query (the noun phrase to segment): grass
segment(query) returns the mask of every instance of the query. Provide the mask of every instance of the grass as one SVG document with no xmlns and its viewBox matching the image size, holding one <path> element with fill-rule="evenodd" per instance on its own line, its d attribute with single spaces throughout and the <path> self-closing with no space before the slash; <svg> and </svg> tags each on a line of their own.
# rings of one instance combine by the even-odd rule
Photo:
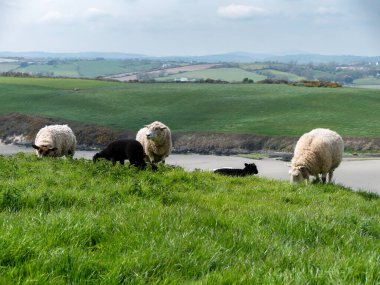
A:
<svg viewBox="0 0 380 285">
<path fill-rule="evenodd" d="M 19 154 L 12 157 L 0 157 L 0 283 L 9 284 L 242 284 L 378 284 L 380 280 L 379 246 L 380 230 L 380 198 L 373 194 L 357 193 L 335 185 L 292 185 L 287 182 L 277 182 L 256 177 L 228 178 L 205 172 L 188 173 L 181 169 L 161 166 L 157 172 L 139 171 L 133 168 L 113 166 L 106 162 L 93 163 L 85 160 L 55 159 L 39 159 L 31 154 Z"/>
<path fill-rule="evenodd" d="M 276 136 L 297 136 L 316 127 L 325 127 L 333 129 L 344 136 L 361 137 L 380 137 L 380 117 L 378 113 L 380 106 L 380 91 L 354 88 L 314 88 L 283 85 L 257 84 L 130 84 L 89 80 L 33 78 L 0 78 L 0 115 L 15 112 L 71 120 L 136 131 L 142 126 L 152 121 L 159 120 L 170 126 L 173 132 L 204 132 L 249 133 Z M 80 91 L 73 91 L 77 87 Z"/>
</svg>

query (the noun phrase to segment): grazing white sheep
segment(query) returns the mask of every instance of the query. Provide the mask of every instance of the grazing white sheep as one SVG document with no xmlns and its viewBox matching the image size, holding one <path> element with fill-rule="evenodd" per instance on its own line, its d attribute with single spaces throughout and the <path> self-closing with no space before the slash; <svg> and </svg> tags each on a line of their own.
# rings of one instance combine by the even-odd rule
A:
<svg viewBox="0 0 380 285">
<path fill-rule="evenodd" d="M 328 181 L 331 182 L 334 170 L 340 165 L 342 158 L 344 147 L 343 141 L 340 135 L 328 129 L 317 128 L 301 136 L 296 145 L 291 163 L 291 168 L 289 172 L 291 182 L 301 182 L 306 180 L 308 183 L 309 175 L 315 176 L 318 181 L 319 179 L 319 174 L 322 174 L 322 180 L 324 184 L 328 173 L 329 177 Z"/>
<path fill-rule="evenodd" d="M 36 136 L 34 145 L 32 145 L 35 150 L 38 157 L 48 156 L 55 157 L 68 156 L 73 157 L 75 152 L 77 142 L 74 133 L 68 125 L 50 125 L 40 129 Z"/>
<path fill-rule="evenodd" d="M 158 121 L 152 123 L 139 130 L 136 136 L 136 140 L 140 142 L 144 148 L 145 156 L 145 161 L 151 163 L 156 163 L 161 162 L 165 163 L 165 158 L 168 157 L 171 152 L 172 146 L 171 132 L 169 128 L 164 124 Z"/>
</svg>

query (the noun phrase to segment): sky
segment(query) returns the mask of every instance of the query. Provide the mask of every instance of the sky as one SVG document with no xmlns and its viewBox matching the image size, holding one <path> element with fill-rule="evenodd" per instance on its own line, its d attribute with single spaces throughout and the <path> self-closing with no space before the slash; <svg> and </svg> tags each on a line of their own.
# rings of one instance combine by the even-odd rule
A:
<svg viewBox="0 0 380 285">
<path fill-rule="evenodd" d="M 82 52 L 89 51 L 134 53 L 155 56 L 186 55 L 202 55 L 217 54 L 240 51 L 240 52 L 282 54 L 307 53 L 316 53 L 330 55 L 341 55 L 346 54 L 371 56 L 380 55 L 380 0 L 181 0 L 0 0 L 0 51 L 11 51 Z"/>
</svg>

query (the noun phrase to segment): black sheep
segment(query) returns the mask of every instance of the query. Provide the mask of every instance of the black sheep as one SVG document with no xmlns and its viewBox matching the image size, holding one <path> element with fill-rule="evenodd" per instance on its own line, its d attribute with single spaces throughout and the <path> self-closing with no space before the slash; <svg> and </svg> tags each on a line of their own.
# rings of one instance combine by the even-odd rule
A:
<svg viewBox="0 0 380 285">
<path fill-rule="evenodd" d="M 256 165 L 253 163 L 247 164 L 249 163 L 245 163 L 245 165 L 244 169 L 225 168 L 221 168 L 214 170 L 214 173 L 223 174 L 223 175 L 232 176 L 244 176 L 258 174 L 258 171 Z"/>
<path fill-rule="evenodd" d="M 93 156 L 93 162 L 95 163 L 99 158 L 103 158 L 111 161 L 114 166 L 118 160 L 122 166 L 124 164 L 124 160 L 128 159 L 131 165 L 133 165 L 143 170 L 146 166 L 144 159 L 144 153 L 142 145 L 137 140 L 133 139 L 123 139 L 121 140 L 117 140 L 110 143 L 105 149 L 98 153 Z"/>
</svg>

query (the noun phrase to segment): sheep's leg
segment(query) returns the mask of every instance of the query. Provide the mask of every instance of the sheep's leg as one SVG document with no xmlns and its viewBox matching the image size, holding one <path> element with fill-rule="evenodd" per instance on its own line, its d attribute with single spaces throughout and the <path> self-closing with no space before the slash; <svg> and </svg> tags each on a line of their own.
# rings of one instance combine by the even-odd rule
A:
<svg viewBox="0 0 380 285">
<path fill-rule="evenodd" d="M 112 163 L 113 167 L 116 163 L 116 162 L 115 158 L 111 158 Z"/>
<path fill-rule="evenodd" d="M 329 177 L 328 182 L 331 183 L 332 182 L 333 172 L 334 171 L 330 171 L 329 173 Z"/>
<path fill-rule="evenodd" d="M 324 185 L 326 182 L 326 178 L 327 174 L 326 173 L 322 173 L 322 181 Z"/>
<path fill-rule="evenodd" d="M 123 167 L 124 165 L 124 160 L 119 160 L 120 163 Z"/>
<path fill-rule="evenodd" d="M 74 150 L 69 150 L 68 153 L 68 157 L 72 158 L 73 159 L 74 154 Z"/>
</svg>

